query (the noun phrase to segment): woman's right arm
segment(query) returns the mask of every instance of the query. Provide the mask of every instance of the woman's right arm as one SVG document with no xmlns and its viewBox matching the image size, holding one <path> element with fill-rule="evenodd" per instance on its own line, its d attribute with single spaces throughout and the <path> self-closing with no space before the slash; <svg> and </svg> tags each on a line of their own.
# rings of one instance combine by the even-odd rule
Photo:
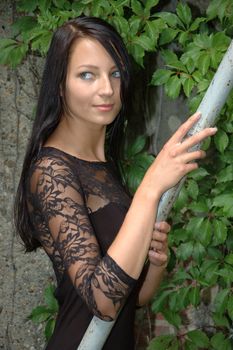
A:
<svg viewBox="0 0 233 350">
<path fill-rule="evenodd" d="M 198 164 L 194 161 L 205 157 L 205 152 L 201 150 L 194 151 L 190 151 L 191 148 L 202 141 L 206 138 L 216 133 L 217 128 L 208 128 L 190 137 L 185 139 L 187 133 L 200 117 L 197 112 L 183 124 L 181 126 L 169 140 L 158 155 L 155 160 L 146 173 L 136 192 L 125 219 L 117 236 L 113 243 L 109 248 L 108 253 L 127 274 L 137 279 L 141 272 L 148 253 L 155 221 L 158 204 L 162 194 L 167 190 L 175 185 L 186 175 L 191 171 L 197 168 Z"/>
</svg>

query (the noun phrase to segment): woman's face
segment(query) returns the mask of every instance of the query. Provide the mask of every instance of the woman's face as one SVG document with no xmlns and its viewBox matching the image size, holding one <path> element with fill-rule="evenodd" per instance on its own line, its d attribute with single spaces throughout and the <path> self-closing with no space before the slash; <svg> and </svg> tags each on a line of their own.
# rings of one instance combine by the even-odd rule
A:
<svg viewBox="0 0 233 350">
<path fill-rule="evenodd" d="M 120 73 L 114 61 L 104 48 L 98 41 L 87 38 L 83 38 L 77 40 L 72 49 L 68 66 L 67 73 L 65 91 L 66 102 L 71 115 L 82 123 L 101 126 L 110 124 L 115 118 L 121 109 L 120 90 L 120 86 L 121 82 Z"/>
</svg>

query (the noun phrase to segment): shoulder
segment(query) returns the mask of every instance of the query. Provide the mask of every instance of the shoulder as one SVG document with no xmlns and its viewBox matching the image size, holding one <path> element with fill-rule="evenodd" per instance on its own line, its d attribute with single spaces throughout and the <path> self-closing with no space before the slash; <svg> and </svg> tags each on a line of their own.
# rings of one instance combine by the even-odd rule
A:
<svg viewBox="0 0 233 350">
<path fill-rule="evenodd" d="M 78 184 L 78 165 L 73 158 L 56 149 L 45 147 L 47 148 L 42 148 L 37 157 L 32 163 L 31 165 L 29 179 L 30 177 L 30 183 L 36 185 L 44 184 L 53 180 L 57 182 L 69 184 L 74 183 Z"/>
</svg>

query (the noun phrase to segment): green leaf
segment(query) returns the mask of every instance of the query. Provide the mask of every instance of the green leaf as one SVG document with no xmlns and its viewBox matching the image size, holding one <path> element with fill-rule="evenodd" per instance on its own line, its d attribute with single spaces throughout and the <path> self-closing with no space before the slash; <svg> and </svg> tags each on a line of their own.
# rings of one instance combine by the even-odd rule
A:
<svg viewBox="0 0 233 350">
<path fill-rule="evenodd" d="M 217 176 L 217 183 L 224 183 L 229 181 L 233 181 L 233 164 L 230 164 L 230 165 L 221 170 Z"/>
<path fill-rule="evenodd" d="M 195 306 L 199 305 L 201 299 L 200 296 L 200 288 L 196 286 L 191 288 L 190 289 L 188 293 L 188 297 L 190 302 L 193 306 Z"/>
<path fill-rule="evenodd" d="M 226 339 L 223 333 L 221 332 L 217 333 L 211 338 L 211 344 L 214 350 L 232 350 L 231 344 L 231 340 L 230 339 Z"/>
<path fill-rule="evenodd" d="M 221 314 L 219 314 L 215 313 L 214 315 L 213 313 L 213 319 L 216 325 L 216 326 L 221 327 L 225 327 L 229 328 L 229 322 L 227 318 Z M 222 349 L 222 348 L 223 347 L 219 348 Z"/>
<path fill-rule="evenodd" d="M 144 63 L 143 60 L 145 53 L 144 49 L 140 46 L 136 44 L 130 44 L 130 46 L 128 48 L 130 52 L 134 58 L 137 63 L 138 64 L 142 67 L 144 67 Z"/>
<path fill-rule="evenodd" d="M 192 23 L 189 29 L 190 31 L 194 31 L 198 29 L 200 24 L 204 22 L 206 22 L 206 18 L 202 17 L 199 17 L 195 19 Z"/>
<path fill-rule="evenodd" d="M 124 6 L 128 6 L 129 2 L 128 0 L 120 0 L 116 1 L 114 0 L 110 0 L 112 1 L 107 1 L 110 3 L 114 14 L 118 16 L 124 16 Z"/>
<path fill-rule="evenodd" d="M 204 75 L 208 72 L 210 65 L 210 55 L 207 53 L 204 52 L 199 56 L 197 64 L 199 69 L 200 70 L 202 75 Z"/>
<path fill-rule="evenodd" d="M 192 233 L 197 233 L 199 236 L 201 226 L 203 222 L 204 218 L 202 217 L 192 217 L 188 222 L 187 226 L 187 230 L 191 233 L 194 234 Z"/>
<path fill-rule="evenodd" d="M 233 321 L 233 295 L 230 295 L 228 299 L 227 308 L 228 313 L 232 321 Z"/>
<path fill-rule="evenodd" d="M 219 265 L 218 261 L 214 260 L 206 260 L 208 261 L 204 261 L 201 267 L 201 273 L 205 278 L 206 282 L 213 285 L 214 284 L 217 282 L 217 278 L 216 271 L 218 270 L 219 266 Z"/>
<path fill-rule="evenodd" d="M 67 4 L 67 1 L 65 0 L 53 0 L 54 5 L 58 8 L 63 9 L 64 9 L 66 4 Z"/>
<path fill-rule="evenodd" d="M 141 152 L 142 152 L 146 145 L 146 137 L 142 135 L 139 135 L 135 140 L 129 147 L 128 145 L 127 152 L 127 156 L 129 157 L 133 157 L 137 154 Z"/>
<path fill-rule="evenodd" d="M 146 0 L 145 5 L 146 5 L 145 8 L 147 10 L 151 10 L 151 8 L 156 6 L 159 2 L 159 0 Z"/>
<path fill-rule="evenodd" d="M 50 310 L 56 312 L 58 311 L 58 303 L 54 295 L 55 289 L 56 288 L 52 285 L 49 285 L 45 290 L 44 294 L 44 298 L 47 305 Z"/>
<path fill-rule="evenodd" d="M 187 333 L 188 338 L 197 346 L 201 348 L 209 348 L 209 339 L 205 333 L 201 331 L 196 329 L 196 330 L 191 331 Z"/>
<path fill-rule="evenodd" d="M 191 76 L 189 77 L 182 83 L 184 92 L 187 97 L 189 97 L 195 84 L 194 81 Z"/>
<path fill-rule="evenodd" d="M 200 241 L 205 247 L 209 245 L 212 237 L 212 230 L 211 224 L 209 218 L 205 219 L 201 225 L 200 230 L 200 236 L 199 234 Z"/>
<path fill-rule="evenodd" d="M 152 311 L 156 313 L 156 312 L 160 312 L 164 310 L 164 305 L 167 300 L 167 297 L 173 292 L 170 290 L 165 290 L 167 291 L 163 291 L 160 295 L 156 295 L 156 297 L 153 301 L 152 306 Z"/>
<path fill-rule="evenodd" d="M 53 333 L 55 326 L 55 319 L 49 319 L 46 324 L 45 329 L 45 335 L 47 342 L 50 339 Z"/>
<path fill-rule="evenodd" d="M 197 202 L 193 201 L 188 205 L 188 208 L 192 210 L 195 213 L 202 213 L 206 215 L 208 214 L 209 210 L 206 200 L 202 198 L 203 199 L 198 200 Z"/>
<path fill-rule="evenodd" d="M 225 259 L 225 262 L 231 265 L 233 265 L 233 253 L 229 253 L 231 254 L 226 255 L 224 261 Z"/>
<path fill-rule="evenodd" d="M 213 303 L 214 304 L 215 312 L 221 314 L 223 314 L 227 306 L 228 301 L 229 289 L 222 289 L 224 290 L 220 290 L 216 296 Z"/>
<path fill-rule="evenodd" d="M 205 255 L 206 253 L 205 247 L 199 242 L 195 242 L 193 248 L 193 256 L 194 260 L 196 260 L 199 264 Z"/>
<path fill-rule="evenodd" d="M 188 192 L 187 191 L 185 187 L 186 186 L 183 186 L 180 191 L 176 200 L 174 204 L 174 208 L 179 211 L 184 208 L 187 204 L 189 200 Z"/>
<path fill-rule="evenodd" d="M 133 166 L 129 168 L 127 172 L 127 184 L 132 194 L 133 193 L 134 193 L 138 187 L 145 173 L 145 170 L 136 166 Z"/>
<path fill-rule="evenodd" d="M 222 244 L 226 241 L 227 235 L 227 227 L 223 221 L 222 220 L 214 219 L 213 222 L 213 245 L 215 246 L 219 246 L 217 245 Z"/>
<path fill-rule="evenodd" d="M 145 28 L 146 34 L 151 38 L 149 39 L 155 40 L 156 44 L 158 39 L 159 35 L 166 26 L 166 25 L 162 19 L 157 19 L 155 20 L 150 20 L 146 21 Z"/>
<path fill-rule="evenodd" d="M 172 71 L 171 70 L 161 69 L 157 69 L 153 74 L 151 82 L 151 84 L 157 86 L 162 85 L 166 83 L 170 77 L 172 73 Z"/>
<path fill-rule="evenodd" d="M 29 31 L 33 29 L 37 23 L 36 19 L 34 17 L 30 16 L 24 16 L 19 18 L 13 23 L 12 28 L 15 34 L 16 33 L 21 32 L 25 32 Z"/>
<path fill-rule="evenodd" d="M 152 340 L 147 348 L 147 350 L 167 350 L 170 345 L 172 342 L 175 336 L 173 335 L 159 335 L 161 336 L 156 336 L 156 338 L 152 339 Z"/>
<path fill-rule="evenodd" d="M 14 68 L 19 64 L 20 64 L 26 55 L 28 48 L 27 44 L 22 43 L 9 39 L 2 39 L 0 42 L 0 64 L 6 64 Z"/>
<path fill-rule="evenodd" d="M 219 50 L 220 51 L 225 52 L 230 44 L 231 40 L 230 39 L 225 33 L 221 31 L 222 32 L 215 33 L 213 37 L 212 44 L 213 48 L 215 48 L 215 50 Z"/>
<path fill-rule="evenodd" d="M 162 313 L 163 313 L 163 315 L 168 322 L 177 328 L 179 328 L 182 322 L 181 323 L 181 318 L 179 314 L 167 309 L 164 309 Z"/>
<path fill-rule="evenodd" d="M 212 19 L 216 17 L 217 17 L 222 21 L 227 12 L 227 8 L 230 3 L 231 2 L 219 0 L 212 0 L 210 3 L 210 4 L 207 9 L 207 13 L 208 19 Z"/>
<path fill-rule="evenodd" d="M 164 45 L 169 43 L 173 40 L 174 40 L 177 35 L 179 32 L 179 30 L 178 29 L 170 28 L 164 28 L 162 32 L 160 37 L 159 42 L 160 45 Z"/>
<path fill-rule="evenodd" d="M 136 0 L 131 0 L 131 6 L 132 10 L 135 14 L 139 16 L 143 16 L 144 14 L 144 10 L 140 2 Z"/>
<path fill-rule="evenodd" d="M 175 62 L 175 64 L 178 60 L 178 57 L 177 56 L 173 51 L 169 50 L 163 50 L 161 53 L 163 58 L 166 63 L 166 64 L 171 65 Z"/>
<path fill-rule="evenodd" d="M 123 38 L 126 37 L 127 34 L 130 33 L 129 23 L 124 17 L 120 16 L 114 16 L 113 21 L 113 23 L 119 33 Z"/>
<path fill-rule="evenodd" d="M 216 272 L 217 275 L 222 277 L 224 281 L 224 282 L 227 286 L 232 285 L 233 281 L 233 274 L 232 267 L 226 264 L 225 263 L 225 267 L 221 269 Z"/>
<path fill-rule="evenodd" d="M 191 11 L 188 5 L 186 4 L 179 3 L 177 6 L 176 11 L 178 16 L 184 24 L 188 27 L 192 20 L 192 16 Z"/>
<path fill-rule="evenodd" d="M 190 178 L 187 182 L 187 191 L 189 195 L 192 199 L 197 199 L 197 197 L 199 193 L 199 188 L 197 182 L 191 179 Z"/>
<path fill-rule="evenodd" d="M 213 206 L 220 207 L 222 207 L 225 215 L 227 215 L 227 217 L 233 217 L 233 208 L 232 204 L 233 192 L 231 193 L 226 193 L 216 196 L 213 200 Z"/>
<path fill-rule="evenodd" d="M 47 53 L 49 45 L 51 40 L 52 34 L 52 32 L 46 29 L 44 29 L 36 28 L 31 34 L 30 40 L 32 41 L 31 48 L 32 46 L 32 50 L 39 50 L 41 53 L 43 55 Z"/>
<path fill-rule="evenodd" d="M 227 146 L 228 146 L 229 140 L 229 139 L 226 132 L 221 129 L 214 135 L 214 140 L 216 147 L 220 153 L 223 153 Z"/>
<path fill-rule="evenodd" d="M 181 292 L 179 288 L 179 291 L 173 291 L 169 296 L 169 309 L 174 312 L 177 312 L 183 309 L 184 309 L 184 298 L 181 297 L 182 292 Z M 184 290 L 188 292 L 188 288 L 187 288 Z M 184 292 L 183 290 L 183 294 L 184 296 Z"/>
<path fill-rule="evenodd" d="M 181 85 L 181 80 L 177 77 L 179 76 L 171 76 L 167 82 L 165 86 L 165 90 L 167 95 L 171 98 L 174 99 L 178 97 L 180 93 Z"/>
<path fill-rule="evenodd" d="M 52 0 L 39 0 L 38 3 L 40 9 L 42 13 L 45 12 L 50 8 Z"/>
<path fill-rule="evenodd" d="M 179 43 L 184 46 L 186 42 L 190 39 L 190 33 L 188 32 L 182 31 L 184 32 L 180 32 L 178 38 Z"/>
<path fill-rule="evenodd" d="M 155 50 L 155 46 L 153 42 L 146 34 L 143 34 L 139 37 L 136 36 L 133 40 L 133 43 L 137 43 L 136 44 L 141 46 L 145 51 L 151 51 Z"/>
<path fill-rule="evenodd" d="M 189 241 L 191 242 L 188 242 L 180 244 L 180 245 L 177 249 L 177 256 L 183 260 L 185 260 L 189 258 L 191 255 L 192 257 L 193 252 L 193 248 L 194 246 L 193 242 Z"/>
<path fill-rule="evenodd" d="M 174 28 L 175 27 L 176 27 L 178 19 L 177 15 L 174 14 L 170 12 L 158 12 L 160 13 L 156 13 L 156 16 L 161 18 L 170 26 Z"/>
<path fill-rule="evenodd" d="M 51 314 L 49 310 L 44 306 L 39 306 L 35 308 L 34 308 L 29 316 L 29 319 L 36 323 L 40 323 L 47 320 L 49 318 Z"/>
<path fill-rule="evenodd" d="M 195 181 L 199 181 L 208 175 L 209 175 L 209 174 L 206 169 L 205 169 L 201 167 L 199 167 L 199 168 L 195 170 L 189 174 L 189 177 L 195 180 Z"/>
<path fill-rule="evenodd" d="M 24 11 L 29 13 L 34 11 L 38 5 L 39 0 L 20 0 L 22 1 L 17 2 L 17 9 L 20 11 Z"/>
<path fill-rule="evenodd" d="M 129 19 L 128 24 L 129 22 L 130 32 L 130 36 L 135 36 L 138 32 L 141 25 L 142 20 L 140 19 L 142 18 L 135 16 L 133 16 Z"/>
</svg>

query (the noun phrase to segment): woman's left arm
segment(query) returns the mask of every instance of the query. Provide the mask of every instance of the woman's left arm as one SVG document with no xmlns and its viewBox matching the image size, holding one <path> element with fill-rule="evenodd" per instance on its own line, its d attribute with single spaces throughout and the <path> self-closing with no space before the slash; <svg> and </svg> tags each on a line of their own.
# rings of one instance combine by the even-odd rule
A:
<svg viewBox="0 0 233 350">
<path fill-rule="evenodd" d="M 170 230 L 170 225 L 165 222 L 155 223 L 155 224 L 152 236 L 150 247 L 148 254 L 148 260 L 149 266 L 143 283 L 141 288 L 139 292 L 138 303 L 139 306 L 142 306 L 148 303 L 152 298 L 159 287 L 165 272 L 168 260 L 168 241 L 167 237 Z"/>
</svg>

